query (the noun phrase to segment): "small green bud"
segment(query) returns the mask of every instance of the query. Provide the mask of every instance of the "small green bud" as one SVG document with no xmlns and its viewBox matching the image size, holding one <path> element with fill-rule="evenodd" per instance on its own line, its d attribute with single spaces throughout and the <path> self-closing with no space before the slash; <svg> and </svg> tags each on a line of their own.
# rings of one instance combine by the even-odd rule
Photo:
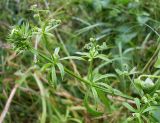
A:
<svg viewBox="0 0 160 123">
<path fill-rule="evenodd" d="M 144 81 L 143 88 L 146 89 L 151 89 L 154 85 L 153 81 L 149 78 L 148 78 Z"/>
<path fill-rule="evenodd" d="M 34 14 L 34 16 L 32 16 L 36 19 L 39 19 L 40 17 L 40 15 L 38 14 Z"/>
<path fill-rule="evenodd" d="M 27 50 L 31 48 L 30 45 L 30 40 L 32 36 L 32 30 L 29 29 L 29 24 L 24 24 L 20 26 L 15 26 L 11 31 L 8 37 L 8 41 L 13 44 L 14 49 L 18 51 L 20 51 Z"/>
<path fill-rule="evenodd" d="M 134 79 L 134 81 L 135 85 L 141 88 L 143 87 L 143 83 L 145 82 L 140 79 Z"/>
<path fill-rule="evenodd" d="M 146 103 L 148 102 L 148 100 L 146 96 L 143 96 L 142 99 L 143 102 Z"/>
<path fill-rule="evenodd" d="M 37 8 L 37 4 L 35 4 L 31 6 L 30 9 L 32 10 L 36 10 Z"/>
<path fill-rule="evenodd" d="M 50 26 L 53 26 L 61 24 L 61 20 L 59 20 L 51 19 L 49 23 Z"/>
<path fill-rule="evenodd" d="M 91 43 L 92 42 L 95 42 L 97 40 L 94 38 L 90 38 Z"/>
<path fill-rule="evenodd" d="M 127 121 L 132 121 L 132 119 L 133 118 L 129 117 L 128 116 Z"/>
</svg>

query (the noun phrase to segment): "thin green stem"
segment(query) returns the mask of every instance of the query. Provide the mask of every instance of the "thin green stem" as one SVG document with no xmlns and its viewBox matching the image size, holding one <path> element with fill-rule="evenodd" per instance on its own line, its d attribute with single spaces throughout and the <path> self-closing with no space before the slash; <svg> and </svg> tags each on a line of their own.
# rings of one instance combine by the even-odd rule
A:
<svg viewBox="0 0 160 123">
<path fill-rule="evenodd" d="M 71 71 L 68 69 L 64 67 L 65 72 L 74 77 L 80 81 L 86 84 L 90 85 L 92 84 L 88 81 L 75 74 Z"/>
<path fill-rule="evenodd" d="M 140 116 L 138 116 L 138 122 L 141 123 L 142 123 Z"/>
<path fill-rule="evenodd" d="M 156 78 L 158 78 L 159 80 L 160 76 L 152 75 L 141 75 L 137 78 L 140 79 L 143 77 Z"/>
<path fill-rule="evenodd" d="M 131 76 L 127 76 L 129 80 L 130 80 L 132 84 L 139 94 L 141 96 L 142 96 L 139 90 L 136 86 L 133 81 L 130 77 Z"/>
<path fill-rule="evenodd" d="M 158 53 L 160 49 L 160 44 L 158 44 L 158 46 L 156 50 L 152 56 L 149 60 L 144 67 L 142 71 L 142 73 L 144 73 L 146 69 L 150 66 L 151 63 Z"/>
</svg>

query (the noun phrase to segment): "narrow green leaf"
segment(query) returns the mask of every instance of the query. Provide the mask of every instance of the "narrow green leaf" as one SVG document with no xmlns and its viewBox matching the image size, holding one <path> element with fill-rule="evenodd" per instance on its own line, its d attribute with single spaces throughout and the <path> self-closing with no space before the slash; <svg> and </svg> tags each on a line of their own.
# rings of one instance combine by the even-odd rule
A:
<svg viewBox="0 0 160 123">
<path fill-rule="evenodd" d="M 76 54 L 84 56 L 86 56 L 90 53 L 84 52 L 76 52 Z"/>
<path fill-rule="evenodd" d="M 51 84 L 57 84 L 57 80 L 56 73 L 55 66 L 52 66 L 51 71 L 51 75 L 52 81 L 53 83 Z"/>
<path fill-rule="evenodd" d="M 160 59 L 159 57 L 154 65 L 155 68 L 160 68 Z"/>
<path fill-rule="evenodd" d="M 107 89 L 111 89 L 112 91 L 112 87 L 111 86 L 107 84 L 102 82 L 98 82 L 97 84 L 96 82 L 96 85 L 107 88 Z"/>
<path fill-rule="evenodd" d="M 158 109 L 157 108 L 156 106 L 149 106 L 151 107 L 147 107 L 145 110 L 144 109 L 142 113 L 144 113 L 154 110 Z"/>
<path fill-rule="evenodd" d="M 85 95 L 84 104 L 87 110 L 91 115 L 95 116 L 99 116 L 103 115 L 103 113 L 95 110 L 96 109 L 91 108 L 88 103 L 89 101 L 88 102 L 88 97 L 86 96 Z"/>
<path fill-rule="evenodd" d="M 86 60 L 81 57 L 77 56 L 69 56 L 67 57 L 61 58 L 60 60 L 72 59 L 81 60 Z"/>
<path fill-rule="evenodd" d="M 137 112 L 136 111 L 132 106 L 125 102 L 122 104 L 128 109 L 133 112 Z"/>
<path fill-rule="evenodd" d="M 101 75 L 96 78 L 94 78 L 94 82 L 99 81 L 99 80 L 111 77 L 116 77 L 116 75 L 114 74 L 103 74 L 105 75 Z"/>
<path fill-rule="evenodd" d="M 43 54 L 39 52 L 36 54 L 40 54 L 38 55 L 40 56 L 44 59 L 47 60 L 47 61 L 52 63 L 53 62 L 50 58 Z"/>
<path fill-rule="evenodd" d="M 138 110 L 140 110 L 140 106 L 141 104 L 139 99 L 137 98 L 134 99 L 134 100 L 136 104 Z"/>
<path fill-rule="evenodd" d="M 77 35 L 79 35 L 86 32 L 90 30 L 92 30 L 97 27 L 105 27 L 106 25 L 106 23 L 95 23 L 97 24 L 90 25 L 81 29 L 77 31 L 76 30 Z"/>
<path fill-rule="evenodd" d="M 43 66 L 41 69 L 41 71 L 44 71 L 53 64 L 49 63 L 48 63 L 44 65 Z"/>
<path fill-rule="evenodd" d="M 105 61 L 109 61 L 111 60 L 106 57 L 109 57 L 103 54 L 99 54 L 95 56 L 97 57 L 95 58 L 97 58 L 101 59 Z"/>
<path fill-rule="evenodd" d="M 100 99 L 106 107 L 109 112 L 111 110 L 110 105 L 111 107 L 110 101 L 105 93 L 101 91 L 98 89 L 96 89 L 99 97 Z"/>
<path fill-rule="evenodd" d="M 153 115 L 153 119 L 156 121 L 158 122 L 156 123 L 160 123 L 160 106 L 157 106 L 156 109 L 151 111 L 152 115 Z M 149 123 L 149 122 L 148 121 L 148 123 Z"/>
<path fill-rule="evenodd" d="M 127 95 L 116 89 L 113 89 L 114 94 L 118 96 L 125 97 L 123 98 L 133 99 L 133 97 Z"/>
<path fill-rule="evenodd" d="M 62 81 L 65 73 L 63 65 L 60 63 L 58 63 L 56 64 L 60 71 L 62 79 Z"/>
<path fill-rule="evenodd" d="M 76 123 L 84 123 L 80 120 L 75 118 L 69 118 L 69 121 L 72 121 Z"/>
<path fill-rule="evenodd" d="M 50 37 L 55 37 L 52 33 L 46 32 L 45 33 L 46 35 Z"/>
<path fill-rule="evenodd" d="M 98 103 L 99 98 L 98 100 L 98 95 L 96 89 L 93 87 L 91 87 L 92 92 L 95 104 L 96 107 Z"/>
<path fill-rule="evenodd" d="M 60 48 L 58 46 L 56 49 L 55 47 L 54 55 L 56 55 L 57 56 L 59 52 Z"/>
</svg>

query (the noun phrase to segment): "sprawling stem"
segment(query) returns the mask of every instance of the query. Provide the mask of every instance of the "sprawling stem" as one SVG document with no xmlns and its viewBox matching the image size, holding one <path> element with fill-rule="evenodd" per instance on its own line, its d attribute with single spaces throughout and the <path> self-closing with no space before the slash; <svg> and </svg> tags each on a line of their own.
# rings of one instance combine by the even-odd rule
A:
<svg viewBox="0 0 160 123">
<path fill-rule="evenodd" d="M 80 81 L 88 85 L 96 88 L 104 92 L 118 96 L 120 96 L 127 99 L 134 99 L 132 97 L 125 95 L 119 94 L 115 92 L 114 93 L 114 88 L 112 92 L 110 89 L 99 86 L 96 84 L 86 80 L 79 76 L 75 74 L 71 71 L 68 69 L 64 67 L 65 72 L 72 76 L 73 77 L 74 77 Z"/>
<path fill-rule="evenodd" d="M 92 84 L 88 81 L 75 74 L 71 71 L 68 69 L 64 67 L 65 72 L 72 76 L 73 77 L 86 84 L 90 85 Z"/>
<path fill-rule="evenodd" d="M 143 77 L 155 78 L 159 79 L 160 77 L 160 76 L 152 75 L 141 75 L 137 78 L 141 79 Z"/>
<path fill-rule="evenodd" d="M 78 75 L 77 75 L 70 70 L 65 67 L 64 68 L 65 72 L 67 73 L 78 80 L 88 85 L 96 88 L 104 92 L 118 96 L 120 96 L 127 99 L 134 99 L 132 97 L 122 94 L 123 93 L 120 94 L 116 92 L 115 93 L 113 88 L 112 92 L 110 89 L 103 87 L 99 86 L 95 83 L 93 83 L 89 81 L 84 79 Z M 31 52 L 39 54 L 39 56 L 43 58 L 49 62 L 51 62 L 52 64 L 53 61 L 42 53 L 39 52 L 34 50 L 35 49 L 31 49 Z"/>
</svg>

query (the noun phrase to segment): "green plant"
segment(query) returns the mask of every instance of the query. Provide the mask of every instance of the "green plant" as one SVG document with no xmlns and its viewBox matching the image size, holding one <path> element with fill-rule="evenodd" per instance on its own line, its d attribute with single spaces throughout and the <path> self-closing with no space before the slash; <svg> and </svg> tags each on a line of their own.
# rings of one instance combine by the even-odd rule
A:
<svg viewBox="0 0 160 123">
<path fill-rule="evenodd" d="M 105 54 L 101 53 L 104 49 L 102 47 L 107 45 L 103 44 L 102 46 L 98 45 L 96 39 L 92 38 L 90 39 L 90 43 L 85 46 L 85 47 L 89 51 L 85 52 L 77 52 L 77 54 L 81 56 L 72 56 L 61 58 L 58 56 L 59 48 L 56 48 L 54 52 L 50 57 L 39 51 L 34 49 L 33 46 L 29 45 L 28 42 L 32 36 L 29 36 L 38 33 L 33 31 L 28 30 L 30 25 L 26 24 L 28 25 L 23 25 L 17 28 L 17 27 L 13 28 L 10 35 L 9 35 L 8 39 L 13 45 L 17 50 L 28 50 L 32 52 L 37 55 L 44 60 L 42 63 L 43 64 L 42 71 L 46 71 L 47 68 L 51 77 L 50 82 L 53 82 L 52 86 L 55 86 L 57 82 L 56 71 L 55 67 L 57 66 L 63 79 L 65 72 L 79 81 L 85 84 L 86 87 L 88 88 L 86 93 L 85 96 L 84 102 L 85 106 L 90 113 L 95 116 L 100 116 L 105 113 L 103 112 L 105 111 L 101 112 L 97 111 L 89 106 L 89 97 L 93 97 L 91 96 L 92 94 L 94 98 L 93 102 L 94 102 L 96 107 L 94 108 L 98 108 L 98 104 L 101 100 L 106 106 L 109 110 L 111 108 L 109 104 L 110 102 L 105 95 L 105 94 L 109 94 L 122 97 L 128 99 L 133 100 L 133 97 L 126 95 L 119 90 L 115 88 L 108 84 L 104 81 L 102 81 L 111 77 L 117 78 L 118 77 L 114 74 L 103 74 L 101 75 L 96 72 L 94 72 L 94 67 L 93 67 L 95 59 L 101 59 L 108 62 L 109 61 L 113 60 L 114 59 L 109 59 Z M 81 60 L 88 61 L 89 65 L 87 74 L 87 78 L 84 79 L 84 78 L 76 74 L 64 66 L 61 62 L 67 59 L 76 59 Z M 137 87 L 139 92 L 140 90 L 140 97 L 144 96 L 146 94 L 144 93 L 149 94 L 149 89 L 153 89 L 154 85 L 151 79 L 147 79 L 144 83 L 141 79 L 141 77 L 159 78 L 159 76 L 149 75 L 142 75 L 131 84 L 135 85 L 132 89 L 137 89 Z M 150 102 L 149 102 L 140 108 L 141 104 L 139 99 L 136 98 L 134 101 L 138 109 L 137 110 L 135 109 L 127 103 L 124 103 L 124 106 L 128 108 L 130 110 L 136 114 L 132 116 L 138 117 L 138 122 L 142 123 L 142 121 L 141 117 L 145 117 L 145 113 L 150 111 L 151 110 L 155 109 L 156 106 Z M 133 79 L 132 81 L 129 76 L 130 74 L 126 71 L 122 72 L 118 72 L 120 76 L 123 75 L 130 78 L 129 79 L 132 83 Z M 43 35 L 47 36 L 46 33 L 42 32 L 42 36 Z M 41 60 L 40 60 L 37 65 L 41 64 Z M 54 23 L 53 27 L 57 27 Z M 43 123 L 46 120 L 42 120 Z M 31 27 L 34 28 L 38 28 L 36 27 Z M 44 27 L 48 28 L 48 26 Z M 50 28 L 52 29 L 52 27 L 49 27 Z M 154 106 L 154 108 L 151 107 Z M 20 32 L 22 33 L 17 33 Z M 29 39 L 27 38 L 30 37 Z"/>
</svg>

